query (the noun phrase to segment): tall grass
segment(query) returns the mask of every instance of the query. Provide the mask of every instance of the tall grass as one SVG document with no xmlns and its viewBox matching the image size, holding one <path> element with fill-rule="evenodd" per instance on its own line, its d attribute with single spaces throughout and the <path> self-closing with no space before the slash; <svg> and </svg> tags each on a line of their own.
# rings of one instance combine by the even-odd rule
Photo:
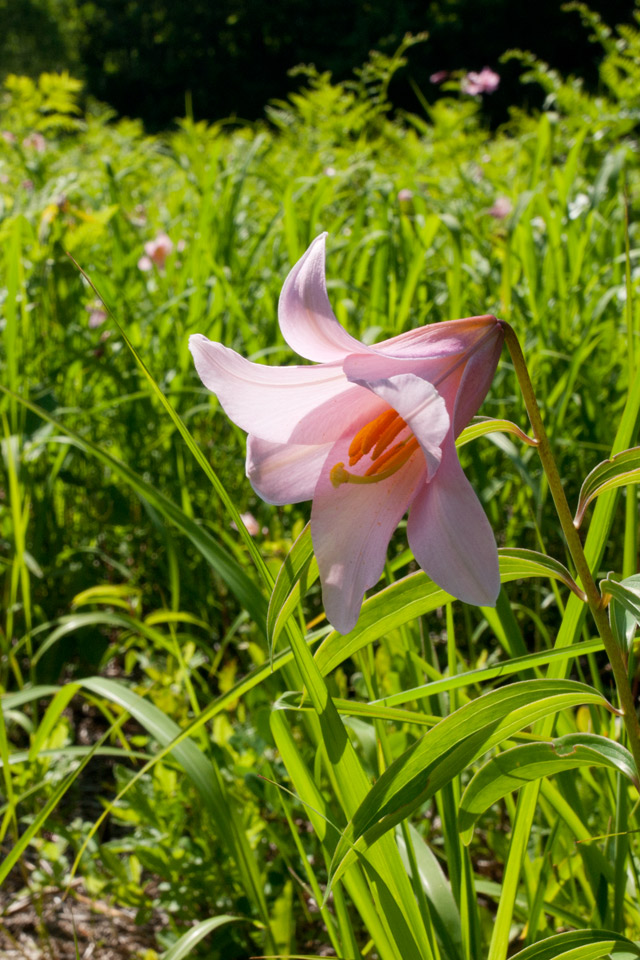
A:
<svg viewBox="0 0 640 960">
<path fill-rule="evenodd" d="M 599 640 L 580 600 L 566 589 L 574 572 L 535 449 L 504 432 L 479 436 L 459 450 L 500 539 L 503 588 L 496 610 L 462 607 L 417 571 L 401 530 L 392 546 L 383 580 L 346 638 L 331 631 L 323 616 L 305 506 L 273 508 L 259 502 L 243 477 L 244 439 L 197 380 L 187 349 L 188 334 L 200 332 L 258 361 L 290 362 L 277 322 L 277 295 L 288 270 L 320 231 L 329 231 L 328 288 L 338 320 L 367 343 L 440 319 L 493 313 L 509 321 L 521 339 L 569 503 L 576 506 L 583 479 L 596 464 L 637 441 L 637 195 L 640 172 L 633 133 L 640 60 L 633 36 L 625 48 L 628 88 L 618 74 L 596 99 L 533 62 L 530 69 L 550 94 L 549 108 L 535 116 L 518 113 L 495 134 L 483 127 L 477 101 L 450 91 L 423 115 L 389 120 L 383 96 L 394 62 L 379 61 L 350 86 L 310 73 L 306 91 L 269 109 L 269 124 L 179 122 L 173 132 L 154 138 L 96 104 L 79 105 L 76 85 L 10 81 L 0 114 L 0 265 L 3 331 L 0 505 L 2 842 L 7 890 L 65 886 L 78 874 L 90 895 L 137 907 L 139 920 L 162 915 L 157 947 L 167 958 L 324 955 L 352 958 L 462 958 L 636 956 L 639 932 L 636 795 L 619 754 L 577 754 L 582 765 L 521 787 L 517 772 L 549 755 L 507 753 L 515 745 L 540 752 L 548 739 L 594 734 L 624 743 L 619 718 L 606 708 L 616 697 Z M 601 495 L 585 522 L 587 555 L 593 574 L 631 576 L 637 570 L 637 488 Z M 528 426 L 511 363 L 505 356 L 483 412 Z M 140 270 L 144 246 L 163 230 L 174 243 L 163 269 Z M 464 793 L 473 772 L 490 757 L 493 788 L 486 806 Z M 495 732 L 490 735 L 477 719 L 480 694 Z M 256 516 L 259 533 L 251 537 L 239 514 Z M 524 548 L 549 554 L 554 565 L 517 552 Z M 420 766 L 403 768 L 406 750 Z"/>
</svg>

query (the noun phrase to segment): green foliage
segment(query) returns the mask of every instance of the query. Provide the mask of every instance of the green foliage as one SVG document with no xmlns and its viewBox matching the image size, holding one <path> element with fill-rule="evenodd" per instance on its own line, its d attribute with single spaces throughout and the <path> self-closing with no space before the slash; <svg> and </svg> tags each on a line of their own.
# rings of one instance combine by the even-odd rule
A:
<svg viewBox="0 0 640 960">
<path fill-rule="evenodd" d="M 329 231 L 328 288 L 338 319 L 369 343 L 429 322 L 492 312 L 508 319 L 521 335 L 571 505 L 592 470 L 586 552 L 593 571 L 610 569 L 611 618 L 632 677 L 637 623 L 635 458 L 638 412 L 638 166 L 630 65 L 618 90 L 595 96 L 528 59 L 554 101 L 540 115 L 517 114 L 495 135 L 482 125 L 476 101 L 449 91 L 422 116 L 389 119 L 387 87 L 402 58 L 373 57 L 351 83 L 308 69 L 306 90 L 273 105 L 270 125 L 181 123 L 159 138 L 81 98 L 81 87 L 65 75 L 8 79 L 0 105 L 0 350 L 0 644 L 3 880 L 27 856 L 37 865 L 33 877 L 10 880 L 32 895 L 52 876 L 61 887 L 77 874 L 90 894 L 135 907 L 142 921 L 160 909 L 169 920 L 158 946 L 171 956 L 238 957 L 257 954 L 362 956 L 504 960 L 510 939 L 523 956 L 624 954 L 640 926 L 637 898 L 637 810 L 611 679 L 568 558 L 508 360 L 501 365 L 484 411 L 499 422 L 472 424 L 459 449 L 498 533 L 503 589 L 496 610 L 463 609 L 415 568 L 402 531 L 391 547 L 385 575 L 349 636 L 336 635 L 324 621 L 304 505 L 276 509 L 258 502 L 242 475 L 244 440 L 196 378 L 186 346 L 189 333 L 201 332 L 259 361 L 295 363 L 277 327 L 277 298 L 287 271 L 321 229 Z M 173 243 L 164 263 L 154 262 L 144 247 L 163 231 Z M 461 805 L 471 810 L 475 827 L 468 848 L 459 834 Z M 627 36 L 624 56 L 635 63 L 635 38 Z M 623 485 L 629 508 L 616 509 L 616 491 Z"/>
</svg>

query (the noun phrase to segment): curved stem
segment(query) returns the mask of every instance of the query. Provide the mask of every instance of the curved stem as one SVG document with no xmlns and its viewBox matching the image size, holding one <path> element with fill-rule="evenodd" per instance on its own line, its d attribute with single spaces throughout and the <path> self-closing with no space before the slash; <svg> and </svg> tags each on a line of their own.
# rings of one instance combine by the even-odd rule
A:
<svg viewBox="0 0 640 960">
<path fill-rule="evenodd" d="M 599 634 L 603 642 L 613 673 L 630 747 L 637 769 L 640 775 L 640 727 L 628 679 L 627 667 L 622 653 L 612 633 L 608 617 L 602 604 L 602 597 L 596 585 L 587 562 L 580 537 L 573 523 L 572 515 L 544 426 L 522 351 L 516 334 L 508 323 L 500 320 L 505 336 L 505 340 L 513 361 L 515 370 L 535 437 L 538 441 L 538 450 L 565 538 Z"/>
</svg>

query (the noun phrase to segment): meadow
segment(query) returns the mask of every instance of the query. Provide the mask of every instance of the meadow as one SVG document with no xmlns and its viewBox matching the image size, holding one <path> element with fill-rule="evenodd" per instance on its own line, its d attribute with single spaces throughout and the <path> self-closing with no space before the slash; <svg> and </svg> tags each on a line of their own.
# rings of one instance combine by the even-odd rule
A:
<svg viewBox="0 0 640 960">
<path fill-rule="evenodd" d="M 636 627 L 640 620 L 636 441 L 640 414 L 638 270 L 640 37 L 632 31 L 612 32 L 590 19 L 604 51 L 600 91 L 595 95 L 524 53 L 528 81 L 546 90 L 543 111 L 513 110 L 508 124 L 492 132 L 482 120 L 481 96 L 465 93 L 455 76 L 443 84 L 440 99 L 413 114 L 391 114 L 386 88 L 403 59 L 375 56 L 345 84 L 309 69 L 302 92 L 268 107 L 264 123 L 179 121 L 166 135 L 148 136 L 138 121 L 116 118 L 67 75 L 7 78 L 0 99 L 0 584 L 2 934 L 4 951 L 20 947 L 8 919 L 15 899 L 32 903 L 45 957 L 51 891 L 135 911 L 135 923 L 153 927 L 154 944 L 136 954 L 141 960 L 267 956 L 397 960 L 530 960 L 640 957 L 638 776 L 602 631 L 612 630 L 634 702 L 637 698 Z M 276 313 L 282 282 L 315 237 L 326 230 L 328 295 L 339 322 L 367 345 L 440 320 L 491 314 L 509 322 L 520 341 L 568 503 L 575 512 L 585 478 L 612 455 L 631 449 L 622 465 L 595 474 L 580 531 L 588 565 L 605 598 L 593 619 L 576 582 L 587 588 L 560 522 L 539 450 L 521 436 L 533 432 L 512 359 L 505 348 L 481 414 L 502 422 L 476 421 L 461 438 L 459 457 L 486 511 L 498 541 L 502 586 L 496 608 L 463 605 L 426 578 L 408 549 L 404 522 L 392 540 L 383 577 L 364 603 L 358 624 L 344 637 L 325 620 L 305 503 L 275 508 L 260 501 L 244 476 L 245 436 L 200 382 L 187 346 L 190 334 L 204 334 L 258 363 L 300 363 L 282 338 Z M 83 956 L 82 932 L 73 931 L 68 956 Z"/>
</svg>

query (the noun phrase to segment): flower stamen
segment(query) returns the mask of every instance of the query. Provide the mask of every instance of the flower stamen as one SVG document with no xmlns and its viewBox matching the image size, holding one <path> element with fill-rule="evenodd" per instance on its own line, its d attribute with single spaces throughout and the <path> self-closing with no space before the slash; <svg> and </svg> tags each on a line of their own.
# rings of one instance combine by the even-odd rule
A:
<svg viewBox="0 0 640 960">
<path fill-rule="evenodd" d="M 373 420 L 369 422 L 356 433 L 349 447 L 349 462 L 352 466 L 360 460 L 362 456 L 368 453 L 372 447 L 384 433 L 389 426 L 398 419 L 403 426 L 405 425 L 395 410 L 390 409 L 385 411 Z"/>
<path fill-rule="evenodd" d="M 365 477 L 371 477 L 377 479 L 381 479 L 383 475 L 388 476 L 394 473 L 404 465 L 411 456 L 418 449 L 419 443 L 413 435 L 410 438 L 397 444 L 386 452 L 373 463 L 365 472 Z"/>
<path fill-rule="evenodd" d="M 346 469 L 343 462 L 336 463 L 331 470 L 330 477 L 333 486 L 337 487 L 344 483 L 368 484 L 381 481 L 393 475 L 406 463 L 419 447 L 418 441 L 409 430 L 409 436 L 392 446 L 389 446 L 402 431 L 409 429 L 404 419 L 393 409 L 389 409 L 368 423 L 357 432 L 349 447 L 349 466 L 353 468 L 365 455 L 370 454 L 371 463 L 363 474 L 356 474 Z"/>
</svg>

